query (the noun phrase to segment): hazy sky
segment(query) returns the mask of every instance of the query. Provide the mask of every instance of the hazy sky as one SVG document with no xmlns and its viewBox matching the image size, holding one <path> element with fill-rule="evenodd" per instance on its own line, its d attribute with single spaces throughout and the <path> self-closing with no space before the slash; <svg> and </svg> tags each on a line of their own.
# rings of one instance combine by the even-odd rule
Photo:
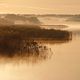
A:
<svg viewBox="0 0 80 80">
<path fill-rule="evenodd" d="M 42 14 L 45 13 L 57 13 L 64 14 L 64 13 L 71 14 L 79 14 L 80 12 L 80 0 L 0 0 L 0 13 L 32 13 L 30 14 L 34 13 L 39 14 L 37 13 L 41 14 L 40 13 Z"/>
</svg>

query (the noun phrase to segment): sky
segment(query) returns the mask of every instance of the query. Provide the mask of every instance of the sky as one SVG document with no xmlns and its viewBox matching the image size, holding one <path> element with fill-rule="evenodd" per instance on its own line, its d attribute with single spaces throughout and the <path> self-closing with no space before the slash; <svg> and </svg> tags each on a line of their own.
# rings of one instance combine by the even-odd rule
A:
<svg viewBox="0 0 80 80">
<path fill-rule="evenodd" d="M 0 13 L 12 13 L 27 14 L 48 14 L 46 13 L 51 14 L 80 14 L 80 0 L 0 0 Z"/>
</svg>

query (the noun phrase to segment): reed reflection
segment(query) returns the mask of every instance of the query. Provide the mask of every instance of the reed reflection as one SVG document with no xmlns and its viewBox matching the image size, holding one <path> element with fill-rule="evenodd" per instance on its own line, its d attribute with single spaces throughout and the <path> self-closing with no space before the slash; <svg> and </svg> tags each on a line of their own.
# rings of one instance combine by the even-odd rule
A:
<svg viewBox="0 0 80 80">
<path fill-rule="evenodd" d="M 36 63 L 38 61 L 42 61 L 50 58 L 52 54 L 51 48 L 50 50 L 47 46 L 44 45 L 44 43 L 48 44 L 46 43 L 51 43 L 52 41 L 53 45 L 55 43 L 62 43 L 70 41 L 72 39 L 71 32 L 58 30 L 54 30 L 50 29 L 52 30 L 43 29 L 27 28 L 23 29 L 25 28 L 14 28 L 16 27 L 12 28 L 14 27 L 10 28 L 12 27 L 2 28 L 1 26 L 0 31 L 1 31 L 0 34 L 0 57 L 3 58 L 10 59 L 10 61 L 14 58 L 15 61 L 20 58 L 20 60 L 25 60 L 26 62 L 29 61 L 27 62 L 32 62 Z"/>
</svg>

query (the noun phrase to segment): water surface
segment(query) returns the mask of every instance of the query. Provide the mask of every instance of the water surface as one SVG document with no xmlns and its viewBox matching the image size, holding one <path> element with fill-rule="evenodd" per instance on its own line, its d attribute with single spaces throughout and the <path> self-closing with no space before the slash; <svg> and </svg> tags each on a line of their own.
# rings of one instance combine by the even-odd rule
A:
<svg viewBox="0 0 80 80">
<path fill-rule="evenodd" d="M 6 80 L 44 80 L 45 79 L 45 80 L 80 80 L 80 75 L 79 74 L 80 74 L 80 45 L 79 44 L 80 44 L 80 35 L 77 32 L 76 35 L 73 34 L 73 37 L 72 40 L 70 40 L 67 42 L 65 40 L 64 42 L 60 42 L 59 43 L 55 41 L 53 43 L 50 43 L 48 42 L 46 43 L 46 42 L 39 43 L 38 44 L 36 43 L 36 45 L 34 45 L 32 44 L 28 46 L 28 48 L 31 47 L 30 49 L 27 50 L 32 50 L 31 53 L 33 52 L 33 53 L 35 53 L 36 55 L 34 55 L 34 54 L 32 55 L 32 54 L 31 55 L 27 55 L 27 59 L 26 58 L 20 59 L 20 57 L 19 58 L 15 57 L 15 58 L 8 58 L 8 59 L 6 58 L 5 59 L 2 56 L 0 61 L 0 78 L 1 80 L 5 80 L 6 79 Z M 33 48 L 35 46 L 35 49 L 37 48 L 37 46 L 40 46 L 38 51 L 38 55 L 37 52 L 34 50 L 34 48 Z M 33 47 L 31 47 L 32 45 Z M 30 53 L 30 52 L 29 52 Z M 22 58 L 22 57 L 21 58 Z"/>
</svg>

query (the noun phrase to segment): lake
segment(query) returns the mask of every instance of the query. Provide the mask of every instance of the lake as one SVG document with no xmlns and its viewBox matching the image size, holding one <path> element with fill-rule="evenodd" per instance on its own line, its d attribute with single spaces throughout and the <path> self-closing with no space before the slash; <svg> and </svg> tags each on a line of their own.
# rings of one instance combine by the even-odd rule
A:
<svg viewBox="0 0 80 80">
<path fill-rule="evenodd" d="M 34 55 L 35 56 L 31 56 L 33 57 L 29 59 L 23 58 L 25 59 L 20 60 L 20 58 L 10 59 L 5 59 L 1 58 L 0 63 L 0 79 L 2 80 L 6 80 L 4 79 L 9 80 L 45 80 L 43 79 L 48 80 L 80 80 L 80 34 L 76 32 L 77 33 L 73 33 L 72 38 L 72 40 L 66 42 L 62 42 L 60 43 L 53 41 L 55 42 L 49 43 L 44 42 L 40 45 L 44 45 L 44 47 L 39 54 L 43 54 L 39 56 L 38 57 Z M 45 47 L 45 51 L 44 49 Z"/>
</svg>

